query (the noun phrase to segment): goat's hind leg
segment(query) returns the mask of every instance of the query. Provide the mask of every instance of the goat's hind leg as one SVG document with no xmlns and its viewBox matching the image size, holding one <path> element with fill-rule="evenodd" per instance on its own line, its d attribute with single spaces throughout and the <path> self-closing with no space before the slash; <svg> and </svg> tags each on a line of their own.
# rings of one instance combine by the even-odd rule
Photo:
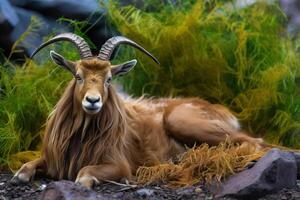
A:
<svg viewBox="0 0 300 200">
<path fill-rule="evenodd" d="M 37 169 L 45 169 L 45 161 L 43 158 L 39 158 L 32 161 L 25 163 L 15 174 L 11 180 L 11 183 L 16 184 L 24 183 L 28 182 L 34 178 Z"/>
<path fill-rule="evenodd" d="M 179 141 L 183 143 L 192 145 L 196 143 L 206 143 L 210 145 L 217 145 L 222 142 L 228 139 L 235 143 L 242 143 L 246 142 L 260 146 L 259 145 L 264 142 L 259 138 L 255 138 L 251 137 L 244 133 L 240 131 L 239 125 L 237 119 L 225 108 L 219 105 L 209 105 L 203 109 L 198 104 L 194 105 L 190 103 L 184 103 L 171 108 L 165 113 L 164 118 L 164 125 L 168 133 L 173 137 Z"/>
</svg>

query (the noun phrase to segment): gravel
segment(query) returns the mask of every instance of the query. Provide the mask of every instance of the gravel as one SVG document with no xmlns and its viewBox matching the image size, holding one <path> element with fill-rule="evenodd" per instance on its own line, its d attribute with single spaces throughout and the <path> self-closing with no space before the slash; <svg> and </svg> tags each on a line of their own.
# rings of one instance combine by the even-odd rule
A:
<svg viewBox="0 0 300 200">
<path fill-rule="evenodd" d="M 102 199 L 147 199 L 151 200 L 158 199 L 165 199 L 163 200 L 172 199 L 178 200 L 181 199 L 199 199 L 208 200 L 215 199 L 213 195 L 201 184 L 190 187 L 175 189 L 168 188 L 163 186 L 159 184 L 152 184 L 147 186 L 141 187 L 127 187 L 110 183 L 104 183 L 97 186 L 93 189 L 97 192 L 97 196 Z M 36 180 L 30 183 L 21 185 L 13 185 L 8 182 L 12 177 L 12 173 L 2 173 L 0 176 L 0 200 L 13 199 L 39 199 L 40 194 L 43 190 L 52 180 L 43 178 L 36 178 Z M 274 193 L 268 195 L 264 197 L 260 198 L 260 200 L 276 200 L 280 199 L 285 200 L 293 200 L 300 199 L 300 179 L 297 182 L 297 188 L 293 189 L 283 189 Z M 233 200 L 233 198 L 220 198 L 226 200 Z"/>
</svg>

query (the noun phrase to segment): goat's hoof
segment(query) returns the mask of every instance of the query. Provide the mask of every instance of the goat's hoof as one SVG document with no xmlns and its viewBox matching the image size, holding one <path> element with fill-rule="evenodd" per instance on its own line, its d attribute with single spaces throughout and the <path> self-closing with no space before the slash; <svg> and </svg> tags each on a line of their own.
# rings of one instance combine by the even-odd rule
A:
<svg viewBox="0 0 300 200">
<path fill-rule="evenodd" d="M 96 178 L 92 176 L 84 176 L 80 177 L 77 177 L 77 178 L 75 182 L 76 183 L 78 183 L 88 189 L 93 189 L 91 188 L 95 185 L 94 184 L 98 182 Z"/>
<path fill-rule="evenodd" d="M 30 181 L 30 176 L 28 174 L 24 173 L 21 173 L 14 175 L 10 181 L 10 183 L 14 185 L 18 185 L 22 184 L 27 183 Z"/>
</svg>

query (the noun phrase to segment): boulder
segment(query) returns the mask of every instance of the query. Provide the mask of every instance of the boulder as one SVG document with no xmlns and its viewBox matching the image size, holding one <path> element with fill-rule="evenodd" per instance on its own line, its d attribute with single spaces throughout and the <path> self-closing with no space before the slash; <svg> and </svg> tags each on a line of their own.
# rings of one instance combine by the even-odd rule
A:
<svg viewBox="0 0 300 200">
<path fill-rule="evenodd" d="M 35 12 L 26 10 L 21 8 L 15 8 L 15 10 L 19 18 L 19 22 L 12 32 L 8 36 L 8 41 L 13 44 L 13 43 L 19 39 L 22 34 L 26 31 L 31 22 L 32 15 L 33 17 L 34 15 L 41 25 L 40 27 L 36 28 L 33 32 L 23 39 L 21 43 L 19 43 L 20 48 L 23 49 L 23 53 L 30 55 L 35 49 L 38 46 L 43 42 L 43 37 L 47 36 L 48 35 L 53 31 L 52 28 L 55 28 L 55 20 L 47 19 L 45 18 L 41 15 Z"/>
<path fill-rule="evenodd" d="M 11 4 L 6 0 L 1 0 L 0 3 L 0 48 L 5 49 L 3 50 L 8 50 L 11 45 L 7 42 L 7 38 L 17 25 L 19 22 L 19 17 L 18 17 L 16 12 Z"/>
<path fill-rule="evenodd" d="M 93 0 L 38 0 L 10 0 L 11 4 L 17 7 L 31 11 L 37 13 L 47 19 L 55 21 L 63 17 L 64 18 L 76 20 L 87 20 L 91 26 L 86 26 L 90 30 L 86 34 L 93 43 L 99 48 L 100 44 L 103 44 L 108 38 L 112 36 L 111 32 L 107 30 L 104 14 L 107 11 L 103 8 L 99 6 L 101 5 L 97 1 Z M 72 31 L 69 26 L 65 23 L 58 23 L 65 26 L 65 28 L 69 28 L 69 31 Z M 59 28 L 55 28 L 59 31 L 57 32 L 62 32 Z M 54 27 L 53 25 L 50 26 Z"/>
<path fill-rule="evenodd" d="M 14 44 L 27 29 L 31 22 L 32 15 L 33 17 L 34 15 L 41 25 L 39 28 L 35 28 L 32 33 L 23 39 L 21 43 L 18 44 L 18 50 L 21 49 L 23 50 L 20 56 L 22 57 L 25 54 L 30 55 L 38 45 L 41 45 L 43 37 L 49 35 L 53 30 L 54 27 L 60 30 L 67 30 L 60 26 L 56 25 L 55 20 L 45 18 L 41 15 L 33 11 L 26 10 L 21 8 L 10 6 L 10 11 L 9 9 L 10 14 L 8 21 L 11 21 L 11 25 L 8 29 L 6 23 L 0 23 L 0 47 L 6 51 L 8 55 L 11 50 L 12 45 Z M 3 4 L 6 0 L 2 1 L 4 2 L 0 1 L 0 4 Z M 0 14 L 1 16 L 1 11 Z"/>
<path fill-rule="evenodd" d="M 288 18 L 288 22 L 287 27 L 288 32 L 295 36 L 296 35 L 300 33 L 300 1 L 298 0 L 280 0 L 280 4 L 283 10 Z"/>
<path fill-rule="evenodd" d="M 104 8 L 101 8 L 98 2 L 94 0 L 80 0 L 82 1 L 74 0 L 0 0 L 0 48 L 4 50 L 5 56 L 9 55 L 12 46 L 27 29 L 31 22 L 30 20 L 32 16 L 35 16 L 38 20 L 42 22 L 43 26 L 32 34 L 29 35 L 23 42 L 19 43 L 19 49 L 23 50 L 21 54 L 16 55 L 12 58 L 17 58 L 24 57 L 24 54 L 28 56 L 32 53 L 35 48 L 42 43 L 44 37 L 52 33 L 57 33 L 73 31 L 73 28 L 68 24 L 61 21 L 56 21 L 62 17 L 75 20 L 87 20 L 89 24 L 85 29 L 87 37 L 98 47 L 105 42 L 108 38 L 112 36 L 112 30 L 107 31 L 105 19 L 103 15 L 106 12 Z"/>
<path fill-rule="evenodd" d="M 269 193 L 279 190 L 283 188 L 293 188 L 296 186 L 297 172 L 297 166 L 294 154 L 291 152 L 285 152 L 278 149 L 272 149 L 263 157 L 251 168 L 231 176 L 223 183 L 217 191 L 217 197 L 229 196 L 237 198 L 248 199 L 255 199 L 259 197 L 263 196 Z"/>
<path fill-rule="evenodd" d="M 89 200 L 104 199 L 106 198 L 97 197 L 97 193 L 92 190 L 90 190 L 80 185 L 70 181 L 56 181 L 58 182 L 53 182 L 51 183 L 45 188 L 40 197 L 40 200 L 58 200 L 56 199 L 63 200 L 80 200 L 84 199 Z"/>
<path fill-rule="evenodd" d="M 84 20 L 86 19 L 92 14 L 98 13 L 99 14 L 103 13 L 104 10 L 100 8 L 99 4 L 97 1 L 93 0 L 79 0 L 81 1 L 75 0 L 32 0 L 10 0 L 10 1 L 14 6 L 23 8 L 24 9 L 31 10 L 35 11 L 39 13 L 43 13 L 43 15 L 52 17 L 53 18 L 59 18 L 63 16 L 64 17 L 74 19 Z"/>
<path fill-rule="evenodd" d="M 19 19 L 14 9 L 10 3 L 6 0 L 1 0 L 0 3 L 0 30 L 1 28 L 0 36 L 7 34 L 12 31 L 14 27 L 18 24 Z"/>
<path fill-rule="evenodd" d="M 300 179 L 300 152 L 294 152 L 294 156 L 296 161 L 297 167 L 297 178 Z"/>
</svg>

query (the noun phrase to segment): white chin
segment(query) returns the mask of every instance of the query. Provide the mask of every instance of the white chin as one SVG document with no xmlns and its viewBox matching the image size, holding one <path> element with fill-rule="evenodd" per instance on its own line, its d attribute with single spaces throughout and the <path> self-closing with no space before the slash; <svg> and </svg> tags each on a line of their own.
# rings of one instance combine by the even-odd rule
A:
<svg viewBox="0 0 300 200">
<path fill-rule="evenodd" d="M 89 114 L 94 114 L 98 113 L 101 109 L 102 107 L 102 103 L 100 102 L 93 104 L 91 104 L 85 101 L 82 102 L 82 107 L 85 112 Z"/>
<path fill-rule="evenodd" d="M 83 106 L 84 111 L 88 114 L 96 114 L 102 109 L 100 107 L 95 109 L 90 109 Z"/>
</svg>

